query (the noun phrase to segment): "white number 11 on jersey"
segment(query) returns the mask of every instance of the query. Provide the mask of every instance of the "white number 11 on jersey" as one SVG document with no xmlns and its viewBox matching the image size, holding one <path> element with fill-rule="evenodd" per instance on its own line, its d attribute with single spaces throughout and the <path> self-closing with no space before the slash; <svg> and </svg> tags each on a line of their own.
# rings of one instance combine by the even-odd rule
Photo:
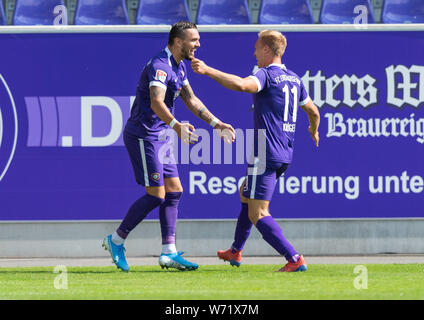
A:
<svg viewBox="0 0 424 320">
<path fill-rule="evenodd" d="M 284 118 L 284 122 L 288 122 L 289 104 L 290 99 L 289 94 L 289 88 L 287 84 L 286 84 L 282 90 L 285 95 L 285 99 Z M 298 91 L 297 87 L 293 86 L 291 90 L 290 90 L 293 95 L 293 103 L 294 101 L 293 110 L 293 123 L 295 123 L 297 119 L 298 99 L 297 93 Z"/>
</svg>

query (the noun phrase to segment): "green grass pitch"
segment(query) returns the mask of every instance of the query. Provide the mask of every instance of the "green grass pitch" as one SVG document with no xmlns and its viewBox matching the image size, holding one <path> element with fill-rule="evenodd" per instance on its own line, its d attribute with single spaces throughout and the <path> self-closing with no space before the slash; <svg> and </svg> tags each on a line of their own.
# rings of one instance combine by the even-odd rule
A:
<svg viewBox="0 0 424 320">
<path fill-rule="evenodd" d="M 346 299 L 353 300 L 407 299 L 420 300 L 424 299 L 424 264 L 367 264 L 361 273 L 354 273 L 355 265 L 310 265 L 307 272 L 289 273 L 272 272 L 282 267 L 275 265 L 242 265 L 239 269 L 225 264 L 200 266 L 197 271 L 162 270 L 159 266 L 133 266 L 129 273 L 122 272 L 113 267 L 67 267 L 65 273 L 54 273 L 54 267 L 8 268 L 0 268 L 0 299 L 18 299 L 23 300 L 48 299 L 60 299 L 96 300 L 100 299 L 177 300 L 283 300 L 290 299 L 313 300 L 342 300 Z M 360 289 L 355 288 L 355 283 L 360 285 Z"/>
</svg>

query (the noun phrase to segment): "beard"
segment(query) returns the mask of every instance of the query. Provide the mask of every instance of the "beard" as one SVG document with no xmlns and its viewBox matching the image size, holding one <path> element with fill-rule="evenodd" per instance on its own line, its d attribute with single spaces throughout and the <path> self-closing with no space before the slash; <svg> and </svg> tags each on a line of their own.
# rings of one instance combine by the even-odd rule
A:
<svg viewBox="0 0 424 320">
<path fill-rule="evenodd" d="M 192 57 L 190 54 L 190 49 L 184 48 L 183 47 L 181 52 L 182 54 L 182 58 L 188 60 L 192 61 L 191 60 L 193 59 L 194 55 L 194 53 Z"/>
</svg>

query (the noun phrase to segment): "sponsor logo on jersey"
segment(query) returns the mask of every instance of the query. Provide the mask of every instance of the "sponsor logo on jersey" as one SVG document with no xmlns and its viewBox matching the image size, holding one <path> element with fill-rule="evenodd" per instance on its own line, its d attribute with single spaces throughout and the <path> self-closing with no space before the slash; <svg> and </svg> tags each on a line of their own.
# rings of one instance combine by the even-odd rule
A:
<svg viewBox="0 0 424 320">
<path fill-rule="evenodd" d="M 167 73 L 164 71 L 159 69 L 156 71 L 155 80 L 157 80 L 163 82 L 165 82 L 167 77 Z"/>
</svg>

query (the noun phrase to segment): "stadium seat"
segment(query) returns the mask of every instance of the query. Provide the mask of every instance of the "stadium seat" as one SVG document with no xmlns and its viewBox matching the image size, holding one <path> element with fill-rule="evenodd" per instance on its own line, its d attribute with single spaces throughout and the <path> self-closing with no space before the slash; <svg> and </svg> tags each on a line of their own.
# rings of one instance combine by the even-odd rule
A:
<svg viewBox="0 0 424 320">
<path fill-rule="evenodd" d="M 76 25 L 125 25 L 129 24 L 129 20 L 125 0 L 78 0 L 75 14 L 74 23 Z"/>
<path fill-rule="evenodd" d="M 171 25 L 176 22 L 184 20 L 186 21 L 190 21 L 188 8 L 186 0 L 140 0 L 136 18 L 136 24 L 141 25 L 158 25 L 162 24 Z"/>
<path fill-rule="evenodd" d="M 54 11 L 56 6 L 60 5 L 65 6 L 64 0 L 46 0 L 42 1 L 38 0 L 17 0 L 15 4 L 15 8 L 13 16 L 13 25 L 53 25 L 57 15 Z M 61 24 L 65 23 L 62 20 Z"/>
<path fill-rule="evenodd" d="M 258 21 L 261 24 L 309 24 L 314 23 L 311 6 L 309 0 L 262 0 L 259 14 Z"/>
<path fill-rule="evenodd" d="M 321 18 L 321 23 L 326 24 L 353 24 L 356 17 L 358 17 L 361 11 L 355 13 L 355 7 L 360 6 L 365 6 L 368 11 L 368 23 L 375 23 L 373 8 L 369 0 L 323 0 L 320 18 Z"/>
<path fill-rule="evenodd" d="M 424 0 L 385 0 L 382 13 L 382 23 L 424 23 Z"/>
<path fill-rule="evenodd" d="M 6 25 L 6 18 L 4 12 L 3 4 L 1 0 L 0 3 L 0 25 Z"/>
<path fill-rule="evenodd" d="M 251 19 L 250 14 L 247 2 L 247 0 L 199 0 L 198 10 L 197 15 L 196 24 L 251 24 Z"/>
</svg>

